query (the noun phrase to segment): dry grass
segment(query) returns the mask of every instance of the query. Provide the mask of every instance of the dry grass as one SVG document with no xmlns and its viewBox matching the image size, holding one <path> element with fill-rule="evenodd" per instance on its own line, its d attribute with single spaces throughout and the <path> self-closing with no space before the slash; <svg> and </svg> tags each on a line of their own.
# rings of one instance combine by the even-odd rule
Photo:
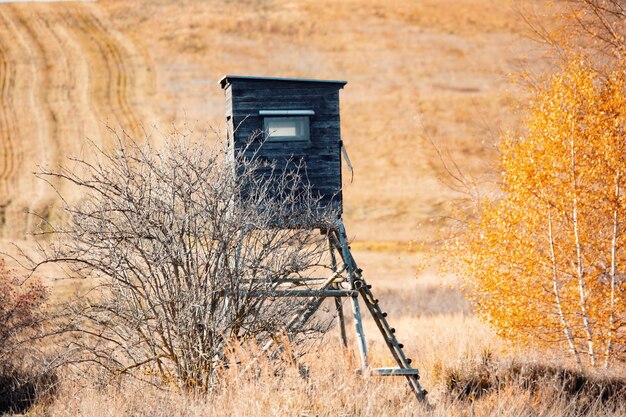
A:
<svg viewBox="0 0 626 417">
<path fill-rule="evenodd" d="M 489 166 L 500 131 L 515 127 L 518 116 L 513 109 L 524 100 L 524 89 L 510 83 L 508 73 L 523 69 L 539 72 L 550 66 L 543 49 L 523 36 L 526 30 L 511 0 L 345 0 L 122 1 L 114 0 L 86 4 L 0 5 L 0 79 L 5 110 L 0 135 L 7 178 L 0 183 L 0 220 L 3 236 L 21 240 L 27 227 L 23 208 L 45 209 L 52 201 L 49 193 L 31 179 L 36 164 L 53 164 L 82 149 L 84 136 L 104 144 L 103 121 L 128 127 L 137 117 L 147 126 L 185 120 L 196 126 L 223 125 L 223 97 L 216 82 L 225 73 L 343 79 L 350 81 L 341 95 L 343 137 L 355 168 L 354 183 L 345 182 L 345 219 L 356 257 L 423 378 L 435 408 L 428 410 L 418 407 L 400 378 L 362 378 L 354 373 L 355 358 L 342 353 L 332 333 L 323 346 L 317 345 L 302 359 L 309 371 L 289 366 L 276 376 L 274 365 L 266 363 L 256 378 L 242 378 L 232 368 L 223 385 L 209 397 L 194 397 L 124 379 L 104 387 L 97 378 L 77 380 L 66 374 L 50 404 L 41 404 L 28 414 L 34 416 L 187 416 L 222 415 L 245 416 L 282 415 L 307 416 L 580 416 L 573 394 L 541 387 L 554 381 L 545 377 L 537 390 L 517 380 L 494 389 L 493 376 L 510 374 L 515 362 L 541 369 L 554 362 L 506 345 L 472 315 L 454 280 L 423 267 L 422 245 L 409 242 L 432 242 L 437 224 L 453 194 L 438 182 L 437 162 L 431 142 L 449 151 L 459 165 L 478 176 Z M 389 357 L 370 320 L 365 325 L 373 365 L 390 365 Z M 50 281 L 53 302 L 89 287 L 88 281 Z M 626 411 L 592 399 L 588 416 L 623 416 Z M 480 396 L 459 398 L 459 392 L 483 377 L 490 385 Z M 556 370 L 570 365 L 557 361 Z"/>
<path fill-rule="evenodd" d="M 423 385 L 430 391 L 429 400 L 433 408 L 426 409 L 417 404 L 402 378 L 363 377 L 356 374 L 358 360 L 354 351 L 344 352 L 339 345 L 337 331 L 333 330 L 321 341 L 310 346 L 296 366 L 262 360 L 256 373 L 242 377 L 238 368 L 224 370 L 221 384 L 208 396 L 181 394 L 165 384 L 159 388 L 124 377 L 106 385 L 102 376 L 92 374 L 88 376 L 64 375 L 54 397 L 29 411 L 31 417 L 84 416 L 193 416 L 207 415 L 230 416 L 470 416 L 620 416 L 625 410 L 614 405 L 619 401 L 603 399 L 612 387 L 623 398 L 624 381 L 624 369 L 580 375 L 568 370 L 572 364 L 557 356 L 542 355 L 502 341 L 470 312 L 466 302 L 454 285 L 443 285 L 439 276 L 429 269 L 416 276 L 416 265 L 420 263 L 420 253 L 367 251 L 362 248 L 354 251 L 381 305 L 385 309 L 400 341 L 421 372 Z M 392 366 L 392 360 L 372 321 L 367 316 L 364 324 L 372 366 Z M 591 382 L 585 390 L 571 389 L 577 377 Z M 255 350 L 238 351 L 239 358 L 250 358 Z M 353 335 L 352 324 L 349 320 L 348 332 Z M 355 346 L 352 336 L 349 346 Z"/>
<path fill-rule="evenodd" d="M 242 376 L 237 368 L 224 371 L 225 382 L 208 396 L 194 396 L 146 385 L 129 379 L 122 379 L 111 385 L 104 386 L 91 382 L 66 380 L 60 387 L 58 395 L 51 404 L 30 410 L 30 416 L 190 416 L 210 415 L 227 416 L 444 416 L 456 415 L 506 416 L 620 416 L 625 410 L 619 395 L 605 400 L 597 388 L 608 384 L 596 379 L 595 391 L 578 392 L 568 388 L 566 383 L 561 390 L 554 376 L 565 369 L 561 365 L 552 368 L 528 362 L 528 358 L 518 359 L 514 367 L 510 361 L 499 361 L 503 353 L 494 351 L 500 344 L 474 319 L 458 316 L 443 316 L 435 319 L 405 322 L 419 329 L 414 336 L 426 349 L 416 353 L 423 372 L 423 382 L 431 391 L 429 397 L 432 408 L 427 409 L 417 403 L 401 378 L 362 377 L 353 372 L 357 362 L 353 356 L 343 352 L 333 337 L 327 338 L 326 343 L 314 346 L 298 365 L 277 367 L 275 363 L 261 362 L 259 371 L 252 375 Z M 485 368 L 508 383 L 493 385 L 494 376 L 484 377 Z M 382 353 L 373 345 L 372 356 L 375 361 Z M 482 377 L 492 385 L 475 384 Z M 622 395 L 626 383 L 621 378 Z"/>
</svg>

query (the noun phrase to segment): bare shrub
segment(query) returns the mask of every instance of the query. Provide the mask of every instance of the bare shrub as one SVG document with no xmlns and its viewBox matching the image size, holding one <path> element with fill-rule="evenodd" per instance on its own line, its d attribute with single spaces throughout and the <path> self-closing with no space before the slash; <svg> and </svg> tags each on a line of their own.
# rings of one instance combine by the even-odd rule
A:
<svg viewBox="0 0 626 417">
<path fill-rule="evenodd" d="M 4 259 L 0 258 L 0 363 L 9 361 L 19 347 L 25 343 L 32 332 L 33 328 L 40 324 L 44 314 L 43 309 L 47 295 L 46 290 L 39 280 L 33 278 L 29 280 L 20 277 L 6 266 Z"/>
<path fill-rule="evenodd" d="M 93 163 L 84 158 L 71 158 L 71 167 L 41 171 L 40 176 L 52 184 L 61 181 L 71 182 L 81 193 L 80 203 L 65 203 L 60 223 L 45 223 L 42 233 L 53 237 L 51 244 L 41 247 L 41 258 L 33 265 L 34 270 L 47 262 L 61 265 L 68 277 L 92 278 L 96 284 L 92 291 L 68 303 L 61 328 L 69 334 L 65 351 L 71 363 L 96 363 L 114 374 L 127 373 L 147 380 L 170 383 L 181 388 L 204 391 L 213 385 L 217 368 L 228 365 L 223 353 L 228 341 L 251 339 L 260 345 L 279 333 L 305 303 L 289 298 L 258 296 L 273 289 L 281 278 L 306 275 L 324 263 L 324 239 L 311 229 L 333 220 L 333 215 L 322 207 L 303 179 L 298 161 L 290 161 L 288 170 L 274 167 L 270 176 L 259 175 L 259 169 L 268 165 L 246 149 L 236 153 L 221 144 L 207 147 L 207 137 L 194 144 L 192 135 L 176 132 L 161 149 L 114 133 L 118 146 L 113 152 L 92 145 Z M 293 339 L 325 328 L 313 325 L 289 329 Z"/>
<path fill-rule="evenodd" d="M 7 412 L 21 412 L 25 411 L 44 395 L 51 390 L 56 382 L 56 376 L 53 370 L 47 369 L 41 359 L 40 351 L 34 342 L 41 334 L 42 324 L 46 318 L 45 309 L 45 302 L 47 298 L 47 293 L 46 289 L 39 280 L 33 277 L 28 278 L 19 276 L 16 272 L 8 268 L 4 260 L 0 257 L 0 414 Z"/>
</svg>

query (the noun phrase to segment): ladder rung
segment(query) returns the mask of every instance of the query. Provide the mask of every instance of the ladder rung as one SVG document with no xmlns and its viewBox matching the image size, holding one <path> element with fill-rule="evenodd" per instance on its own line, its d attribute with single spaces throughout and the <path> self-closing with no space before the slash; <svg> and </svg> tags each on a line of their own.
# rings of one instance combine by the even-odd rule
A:
<svg viewBox="0 0 626 417">
<path fill-rule="evenodd" d="M 366 374 L 382 376 L 397 376 L 414 375 L 419 376 L 419 372 L 418 369 L 409 368 L 387 367 L 385 368 L 369 368 L 365 370 Z M 364 373 L 362 369 L 356 369 L 356 374 L 362 374 Z"/>
<path fill-rule="evenodd" d="M 369 370 L 370 374 L 375 375 L 385 376 L 406 375 L 419 375 L 418 369 L 406 368 L 388 367 L 390 368 L 370 368 Z"/>
</svg>

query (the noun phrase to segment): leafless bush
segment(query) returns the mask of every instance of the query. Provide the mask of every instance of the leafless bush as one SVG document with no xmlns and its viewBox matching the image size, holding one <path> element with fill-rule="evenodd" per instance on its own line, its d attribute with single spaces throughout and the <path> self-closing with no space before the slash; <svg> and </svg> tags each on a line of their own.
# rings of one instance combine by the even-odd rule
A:
<svg viewBox="0 0 626 417">
<path fill-rule="evenodd" d="M 52 185 L 66 180 L 81 192 L 80 203 L 65 203 L 59 224 L 46 223 L 41 234 L 52 235 L 51 244 L 41 247 L 41 258 L 34 263 L 35 269 L 46 263 L 61 264 L 67 276 L 93 279 L 97 283 L 92 291 L 68 304 L 62 329 L 72 335 L 66 351 L 72 362 L 96 363 L 115 374 L 124 373 L 174 384 L 180 388 L 206 390 L 212 384 L 218 368 L 225 365 L 224 346 L 231 340 L 253 339 L 261 345 L 281 330 L 303 304 L 291 298 L 259 297 L 259 292 L 273 289 L 281 278 L 305 275 L 323 263 L 324 253 L 323 239 L 311 229 L 333 220 L 333 215 L 323 208 L 302 179 L 297 161 L 291 161 L 292 169 L 273 168 L 270 175 L 259 175 L 259 169 L 268 165 L 249 152 L 234 153 L 222 144 L 208 147 L 206 136 L 194 145 L 192 136 L 176 132 L 162 148 L 141 144 L 113 132 L 119 146 L 112 152 L 93 145 L 93 161 L 82 158 L 72 158 L 70 165 L 56 170 L 44 170 L 38 174 Z M 313 329 L 309 328 L 289 329 L 301 335 Z"/>
<path fill-rule="evenodd" d="M 4 259 L 0 257 L 0 413 L 25 411 L 38 400 L 53 390 L 56 382 L 56 375 L 53 369 L 47 369 L 45 357 L 36 343 L 42 332 L 42 325 L 46 319 L 45 303 L 47 299 L 47 290 L 37 278 L 21 276 L 7 267 Z"/>
<path fill-rule="evenodd" d="M 7 267 L 4 259 L 0 258 L 0 363 L 11 362 L 24 344 L 28 342 L 33 335 L 34 330 L 39 326 L 44 318 L 44 306 L 47 296 L 46 288 L 36 279 L 25 280 Z"/>
</svg>

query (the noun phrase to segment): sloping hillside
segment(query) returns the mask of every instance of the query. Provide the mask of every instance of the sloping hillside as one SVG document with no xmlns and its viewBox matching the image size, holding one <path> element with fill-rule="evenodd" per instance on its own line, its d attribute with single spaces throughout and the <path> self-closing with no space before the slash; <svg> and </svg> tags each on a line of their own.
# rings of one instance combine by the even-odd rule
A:
<svg viewBox="0 0 626 417">
<path fill-rule="evenodd" d="M 3 236 L 20 239 L 30 227 L 23 212 L 27 209 L 43 212 L 55 201 L 51 190 L 31 175 L 37 164 L 57 164 L 70 154 L 80 154 L 88 138 L 100 144 L 109 142 L 105 126 L 119 127 L 136 136 L 156 123 L 165 132 L 172 123 L 188 122 L 202 130 L 208 125 L 222 127 L 223 97 L 217 82 L 223 74 L 257 75 L 344 79 L 349 81 L 341 96 L 343 136 L 355 169 L 354 181 L 345 183 L 345 215 L 349 233 L 361 241 L 405 241 L 432 238 L 433 222 L 452 193 L 438 182 L 432 142 L 445 149 L 469 172 L 480 173 L 493 157 L 491 146 L 501 130 L 515 125 L 513 109 L 518 91 L 509 81 L 508 72 L 542 66 L 539 47 L 521 35 L 525 29 L 512 3 L 493 0 L 425 1 L 350 0 L 338 2 L 328 0 L 134 1 L 111 0 L 94 3 L 0 4 L 0 223 Z"/>
<path fill-rule="evenodd" d="M 140 124 L 153 122 L 154 86 L 154 73 L 144 49 L 115 29 L 106 13 L 97 4 L 0 4 L 0 222 L 4 236 L 16 238 L 22 237 L 31 226 L 23 210 L 34 210 L 43 214 L 56 199 L 50 187 L 34 178 L 33 173 L 39 165 L 57 165 L 68 156 L 81 154 L 88 138 L 99 144 L 107 141 L 106 124 L 121 128 L 132 134 L 140 135 Z"/>
</svg>

